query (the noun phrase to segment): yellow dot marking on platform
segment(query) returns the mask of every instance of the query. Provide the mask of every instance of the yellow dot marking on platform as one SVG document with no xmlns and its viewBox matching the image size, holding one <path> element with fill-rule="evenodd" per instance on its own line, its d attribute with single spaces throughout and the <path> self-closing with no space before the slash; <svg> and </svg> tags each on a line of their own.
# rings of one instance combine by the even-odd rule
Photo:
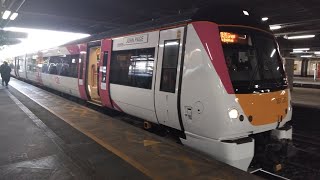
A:
<svg viewBox="0 0 320 180">
<path fill-rule="evenodd" d="M 157 144 L 161 143 L 160 142 L 149 140 L 144 140 L 143 143 L 145 147 L 147 146 L 151 146 Z"/>
</svg>

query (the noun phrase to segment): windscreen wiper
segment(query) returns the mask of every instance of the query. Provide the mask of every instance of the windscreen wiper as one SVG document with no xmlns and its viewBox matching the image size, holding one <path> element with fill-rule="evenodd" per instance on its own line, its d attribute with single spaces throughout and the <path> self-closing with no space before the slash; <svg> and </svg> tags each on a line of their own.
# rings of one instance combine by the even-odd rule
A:
<svg viewBox="0 0 320 180">
<path fill-rule="evenodd" d="M 273 68 L 270 68 L 270 64 L 268 63 L 266 63 L 269 69 L 271 69 L 271 73 L 273 80 L 275 80 L 277 88 L 278 87 L 282 84 L 275 76 L 274 73 Z M 279 68 L 280 68 L 280 67 L 279 66 Z"/>
<path fill-rule="evenodd" d="M 256 74 L 257 74 L 259 67 L 259 63 L 257 62 L 256 66 L 255 66 L 253 74 L 251 78 L 250 77 L 250 82 L 248 88 L 249 89 L 251 89 L 253 84 L 254 84 Z"/>
</svg>

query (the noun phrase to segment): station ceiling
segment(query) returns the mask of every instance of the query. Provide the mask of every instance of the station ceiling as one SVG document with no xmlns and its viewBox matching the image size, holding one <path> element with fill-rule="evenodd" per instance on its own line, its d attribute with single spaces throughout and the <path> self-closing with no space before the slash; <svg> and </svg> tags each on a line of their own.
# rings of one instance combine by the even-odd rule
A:
<svg viewBox="0 0 320 180">
<path fill-rule="evenodd" d="M 0 26 L 11 27 L 11 26 L 20 27 L 38 28 L 56 30 L 79 32 L 93 34 L 102 32 L 152 20 L 182 14 L 200 8 L 222 4 L 230 4 L 242 7 L 263 17 L 269 17 L 267 23 L 271 25 L 279 25 L 283 28 L 273 31 L 278 38 L 282 50 L 292 50 L 292 48 L 303 48 L 308 47 L 314 50 L 320 50 L 320 0 L 228 0 L 217 0 L 213 2 L 210 0 L 1 0 L 2 6 L 2 11 L 9 8 L 12 11 L 18 11 L 19 15 L 14 21 L 0 20 Z M 285 40 L 283 36 L 297 35 L 312 34 L 319 35 L 314 38 L 301 40 Z M 228 9 L 223 12 L 228 13 Z"/>
</svg>

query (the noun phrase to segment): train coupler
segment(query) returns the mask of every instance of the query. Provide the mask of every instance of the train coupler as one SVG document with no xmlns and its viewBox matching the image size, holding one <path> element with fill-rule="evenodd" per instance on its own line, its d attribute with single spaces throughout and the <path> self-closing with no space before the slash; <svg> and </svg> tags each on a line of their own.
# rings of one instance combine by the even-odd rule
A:
<svg viewBox="0 0 320 180">
<path fill-rule="evenodd" d="M 146 121 L 144 121 L 144 129 L 149 130 L 152 128 L 152 124 L 150 122 Z"/>
</svg>

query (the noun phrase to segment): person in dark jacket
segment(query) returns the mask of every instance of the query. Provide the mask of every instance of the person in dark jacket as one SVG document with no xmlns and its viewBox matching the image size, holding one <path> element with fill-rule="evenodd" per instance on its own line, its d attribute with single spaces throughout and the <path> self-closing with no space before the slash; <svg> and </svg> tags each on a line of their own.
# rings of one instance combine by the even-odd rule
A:
<svg viewBox="0 0 320 180">
<path fill-rule="evenodd" d="M 8 64 L 5 60 L 4 63 L 0 66 L 0 70 L 2 81 L 2 85 L 4 85 L 4 82 L 7 87 L 10 80 L 10 76 L 11 70 L 10 66 L 8 66 Z"/>
</svg>

